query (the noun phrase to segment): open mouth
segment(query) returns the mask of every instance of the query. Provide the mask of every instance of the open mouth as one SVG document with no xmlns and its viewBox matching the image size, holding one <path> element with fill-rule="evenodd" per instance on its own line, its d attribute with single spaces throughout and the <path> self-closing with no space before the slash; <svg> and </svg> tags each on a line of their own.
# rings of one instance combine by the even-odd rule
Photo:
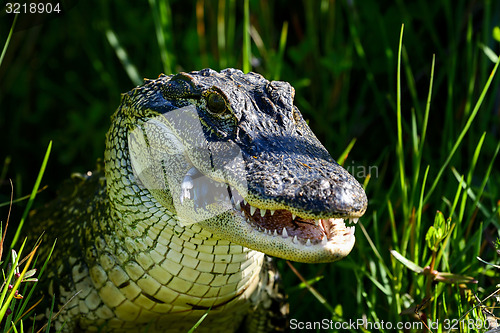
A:
<svg viewBox="0 0 500 333">
<path fill-rule="evenodd" d="M 192 200 L 195 210 L 205 207 L 209 207 L 210 211 L 222 213 L 231 207 L 234 212 L 241 215 L 250 227 L 251 232 L 258 232 L 271 238 L 280 238 L 298 246 L 307 246 L 324 247 L 334 244 L 341 244 L 353 242 L 355 229 L 354 224 L 358 222 L 358 217 L 309 219 L 298 216 L 286 209 L 267 209 L 257 207 L 251 204 L 231 185 L 225 182 L 219 182 L 201 175 L 199 171 L 193 167 L 185 177 L 181 186 L 182 192 L 180 200 L 181 204 L 187 199 Z"/>
<path fill-rule="evenodd" d="M 335 242 L 345 238 L 354 237 L 355 225 L 346 226 L 346 221 L 342 218 L 316 219 L 305 219 L 296 215 L 285 209 L 269 210 L 271 209 L 262 209 L 251 205 L 245 200 L 231 186 L 231 201 L 235 210 L 240 212 L 245 217 L 247 222 L 257 231 L 272 237 L 280 237 L 285 239 L 289 239 L 295 244 L 301 244 L 306 246 L 319 245 L 327 245 L 328 242 Z M 356 224 L 359 218 L 348 218 L 349 224 Z"/>
</svg>

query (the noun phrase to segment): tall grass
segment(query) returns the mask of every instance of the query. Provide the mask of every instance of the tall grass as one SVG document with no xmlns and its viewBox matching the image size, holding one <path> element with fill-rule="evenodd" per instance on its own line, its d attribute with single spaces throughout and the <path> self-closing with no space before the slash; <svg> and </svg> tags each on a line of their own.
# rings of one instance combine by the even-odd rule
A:
<svg viewBox="0 0 500 333">
<path fill-rule="evenodd" d="M 9 213 L 4 228 L 1 228 L 0 253 L 0 263 L 2 266 L 2 277 L 0 287 L 0 330 L 5 333 L 8 332 L 24 332 L 23 320 L 26 320 L 35 313 L 36 305 L 40 303 L 41 299 L 35 300 L 31 300 L 40 277 L 41 278 L 50 258 L 51 250 L 47 258 L 42 258 L 44 262 L 40 271 L 36 269 L 38 259 L 37 252 L 40 243 L 35 244 L 32 250 L 23 258 L 26 242 L 26 237 L 17 251 L 15 250 L 17 241 L 22 231 L 30 233 L 23 229 L 23 225 L 38 191 L 44 171 L 47 165 L 52 143 L 49 143 L 45 156 L 36 181 L 31 194 L 25 207 L 22 219 L 17 225 L 15 234 L 13 238 L 7 241 L 6 236 L 10 218 L 10 211 L 12 204 L 12 195 L 9 203 Z M 4 257 L 4 249 L 9 250 Z"/>
<path fill-rule="evenodd" d="M 118 106 L 120 92 L 127 91 L 142 78 L 208 67 L 218 70 L 228 66 L 259 72 L 268 78 L 290 81 L 296 90 L 295 102 L 321 141 L 364 184 L 369 200 L 368 210 L 357 226 L 357 244 L 349 257 L 335 264 L 313 265 L 278 262 L 290 301 L 291 317 L 305 323 L 330 318 L 335 323 L 363 320 L 368 324 L 351 331 L 368 330 L 369 323 L 425 323 L 431 332 L 446 331 L 446 324 L 457 324 L 462 332 L 474 332 L 470 319 L 482 325 L 498 311 L 494 308 L 498 279 L 498 257 L 495 247 L 500 221 L 500 175 L 498 171 L 500 80 L 497 72 L 499 47 L 500 3 L 496 1 L 362 1 L 304 1 L 298 2 L 231 0 L 181 2 L 152 0 L 140 6 L 113 1 L 69 8 L 64 17 L 15 33 L 0 70 L 0 103 L 2 110 L 10 110 L 0 128 L 12 161 L 11 172 L 20 174 L 11 178 L 30 180 L 35 173 L 24 157 L 38 152 L 36 142 L 55 141 L 52 166 L 45 174 L 51 185 L 60 181 L 65 173 L 92 169 L 95 159 L 102 156 L 109 115 Z M 28 191 L 18 180 L 19 196 Z M 35 51 L 42 64 L 31 60 Z M 380 331 L 394 331 L 385 326 Z"/>
</svg>

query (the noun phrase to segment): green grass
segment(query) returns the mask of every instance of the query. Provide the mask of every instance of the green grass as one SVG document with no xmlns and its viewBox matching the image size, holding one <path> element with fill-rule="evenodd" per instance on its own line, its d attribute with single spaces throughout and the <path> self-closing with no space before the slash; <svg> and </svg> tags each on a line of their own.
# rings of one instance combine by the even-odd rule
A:
<svg viewBox="0 0 500 333">
<path fill-rule="evenodd" d="M 49 187 L 41 200 L 49 200 L 58 184 L 72 172 L 92 169 L 104 150 L 104 135 L 121 93 L 129 90 L 143 78 L 210 67 L 217 70 L 227 67 L 251 69 L 269 78 L 290 81 L 296 90 L 295 103 L 326 148 L 365 185 L 370 207 L 357 226 L 357 244 L 349 257 L 335 264 L 310 265 L 278 261 L 290 302 L 291 317 L 301 321 L 354 321 L 364 318 L 369 322 L 419 322 L 426 318 L 427 324 L 474 320 L 484 324 L 486 309 L 498 316 L 493 294 L 499 281 L 498 267 L 483 263 L 499 264 L 495 245 L 500 224 L 500 174 L 498 169 L 500 81 L 498 72 L 500 5 L 498 1 L 372 1 L 305 1 L 299 2 L 246 0 L 192 1 L 152 1 L 134 5 L 116 1 L 76 4 L 62 16 L 30 28 L 28 17 L 20 15 L 16 24 L 21 29 L 14 33 L 0 68 L 1 132 L 5 164 L 0 202 L 9 202 L 10 190 L 6 179 L 13 178 L 15 199 L 28 194 L 38 172 L 31 160 L 42 161 L 45 148 L 51 139 L 55 144 L 44 178 Z M 0 13 L 0 37 L 7 39 L 13 17 Z M 20 221 L 22 216 L 20 204 L 13 205 L 13 220 Z M 431 332 L 445 332 L 445 326 L 430 327 Z M 463 324 L 462 332 L 476 331 Z"/>
<path fill-rule="evenodd" d="M 24 332 L 23 320 L 30 320 L 29 317 L 35 313 L 35 309 L 40 300 L 32 300 L 32 296 L 38 283 L 40 276 L 41 278 L 50 258 L 51 250 L 47 258 L 43 258 L 44 262 L 40 271 L 35 268 L 38 258 L 36 254 L 39 245 L 39 241 L 34 246 L 30 253 L 23 258 L 21 256 L 26 244 L 25 238 L 18 251 L 15 250 L 17 241 L 22 230 L 23 225 L 38 191 L 39 186 L 49 158 L 52 143 L 49 144 L 36 181 L 23 213 L 23 217 L 16 227 L 16 231 L 14 237 L 7 243 L 6 237 L 10 216 L 10 211 L 12 207 L 12 192 L 6 223 L 0 230 L 2 235 L 0 243 L 0 265 L 2 265 L 2 276 L 0 286 L 0 330 L 5 333 L 10 332 Z M 5 255 L 7 260 L 3 261 L 4 248 L 11 252 Z"/>
</svg>

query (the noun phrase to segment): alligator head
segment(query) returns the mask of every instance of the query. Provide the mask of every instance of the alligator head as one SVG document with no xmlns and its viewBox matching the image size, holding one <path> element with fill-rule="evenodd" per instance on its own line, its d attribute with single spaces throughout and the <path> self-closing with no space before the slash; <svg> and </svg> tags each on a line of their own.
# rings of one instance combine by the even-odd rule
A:
<svg viewBox="0 0 500 333">
<path fill-rule="evenodd" d="M 270 81 L 255 73 L 243 74 L 240 70 L 229 69 L 219 72 L 208 70 L 167 76 L 161 75 L 157 80 L 146 80 L 145 84 L 124 95 L 118 112 L 122 121 L 119 125 L 126 132 L 130 165 L 124 167 L 130 171 L 126 182 L 147 190 L 165 209 L 169 216 L 175 214 L 181 226 L 188 227 L 195 223 L 215 236 L 270 255 L 301 262 L 330 262 L 346 257 L 353 247 L 355 240 L 353 225 L 366 210 L 367 198 L 361 185 L 345 170 L 335 162 L 307 125 L 297 107 L 293 105 L 294 89 L 286 82 Z"/>
</svg>

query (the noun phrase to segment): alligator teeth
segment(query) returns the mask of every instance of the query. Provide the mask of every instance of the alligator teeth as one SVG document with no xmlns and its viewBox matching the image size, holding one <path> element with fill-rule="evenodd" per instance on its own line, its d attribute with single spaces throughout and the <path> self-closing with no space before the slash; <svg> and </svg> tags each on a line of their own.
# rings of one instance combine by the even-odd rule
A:
<svg viewBox="0 0 500 333">
<path fill-rule="evenodd" d="M 295 214 L 292 214 L 292 220 L 295 220 L 296 216 Z"/>
<path fill-rule="evenodd" d="M 264 233 L 267 234 L 267 229 L 265 228 L 263 228 Z"/>
<path fill-rule="evenodd" d="M 352 223 L 356 224 L 358 222 L 359 218 L 351 218 L 350 217 L 349 222 Z"/>
<path fill-rule="evenodd" d="M 181 189 L 180 203 L 183 204 L 185 198 L 186 199 L 190 199 L 190 190 L 188 189 Z"/>
<path fill-rule="evenodd" d="M 193 189 L 194 186 L 193 181 L 191 177 L 188 172 L 184 178 L 181 184 L 181 192 L 180 201 L 182 205 L 185 199 L 190 199 L 191 195 L 190 194 L 190 190 Z"/>
<path fill-rule="evenodd" d="M 266 210 L 264 209 L 260 209 L 261 218 L 262 217 L 264 217 L 266 213 Z"/>
<path fill-rule="evenodd" d="M 253 216 L 256 210 L 256 208 L 252 206 L 250 206 L 250 214 Z"/>
<path fill-rule="evenodd" d="M 326 245 L 328 240 L 327 239 L 326 234 L 323 234 L 322 240 L 321 241 L 322 245 Z"/>
<path fill-rule="evenodd" d="M 315 225 L 318 226 L 319 226 L 320 222 L 319 218 L 318 220 L 315 220 Z"/>
<path fill-rule="evenodd" d="M 306 246 L 311 246 L 312 244 L 310 239 L 307 239 L 306 244 Z"/>
<path fill-rule="evenodd" d="M 273 235 L 274 236 L 278 236 L 277 230 L 275 228 Z"/>
<path fill-rule="evenodd" d="M 244 198 L 242 202 L 245 206 L 247 203 L 245 199 Z"/>
<path fill-rule="evenodd" d="M 289 237 L 288 236 L 288 235 L 287 231 L 285 227 L 283 227 L 282 233 L 282 237 L 285 238 Z"/>
<path fill-rule="evenodd" d="M 326 233 L 326 228 L 325 230 L 324 222 L 323 222 L 320 220 L 319 226 L 321 230 L 325 233 Z"/>
<path fill-rule="evenodd" d="M 295 235 L 292 240 L 293 243 L 298 244 L 299 242 L 297 236 L 298 235 Z"/>
<path fill-rule="evenodd" d="M 276 210 L 270 210 L 271 215 L 274 215 L 275 211 Z"/>
</svg>

